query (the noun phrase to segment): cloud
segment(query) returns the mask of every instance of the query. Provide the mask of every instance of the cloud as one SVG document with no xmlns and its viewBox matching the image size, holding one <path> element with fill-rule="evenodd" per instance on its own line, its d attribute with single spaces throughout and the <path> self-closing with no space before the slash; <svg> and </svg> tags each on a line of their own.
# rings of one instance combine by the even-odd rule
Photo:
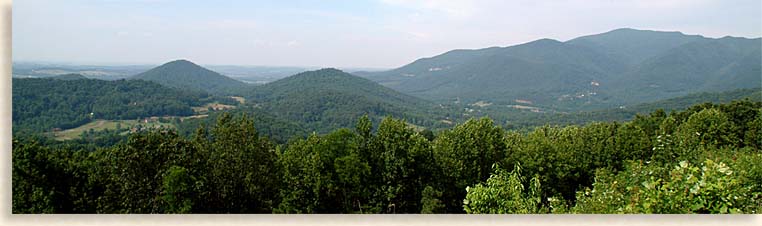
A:
<svg viewBox="0 0 762 226">
<path fill-rule="evenodd" d="M 222 19 L 220 20 L 211 21 L 207 23 L 206 24 L 206 25 L 212 28 L 225 29 L 256 29 L 257 27 L 257 21 L 249 19 Z"/>
<path fill-rule="evenodd" d="M 478 8 L 476 1 L 458 0 L 439 1 L 435 0 L 381 0 L 381 2 L 388 5 L 407 8 L 422 12 L 434 12 L 441 13 L 451 18 L 460 19 L 471 17 L 476 13 Z"/>
<path fill-rule="evenodd" d="M 430 34 L 425 32 L 409 31 L 406 33 L 408 34 L 414 38 L 419 39 L 425 39 L 431 36 L 430 35 Z"/>
<path fill-rule="evenodd" d="M 299 44 L 301 43 L 295 40 L 292 40 L 288 42 L 285 44 L 289 47 L 293 47 L 301 45 Z"/>
</svg>

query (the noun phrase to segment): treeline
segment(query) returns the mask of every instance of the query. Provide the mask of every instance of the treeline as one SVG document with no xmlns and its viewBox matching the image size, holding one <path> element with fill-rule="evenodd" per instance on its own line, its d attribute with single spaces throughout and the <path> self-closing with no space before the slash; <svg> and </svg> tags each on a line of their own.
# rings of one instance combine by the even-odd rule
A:
<svg viewBox="0 0 762 226">
<path fill-rule="evenodd" d="M 353 129 L 339 129 L 325 135 L 312 134 L 305 139 L 292 140 L 285 145 L 276 145 L 255 130 L 252 120 L 245 116 L 220 115 L 212 127 L 199 127 L 191 138 L 184 138 L 172 130 L 157 130 L 133 134 L 126 141 L 109 148 L 86 151 L 75 147 L 45 145 L 34 139 L 15 137 L 13 141 L 13 213 L 743 213 L 759 213 L 762 209 L 762 123 L 762 103 L 745 100 L 720 105 L 702 104 L 677 112 L 655 111 L 626 123 L 598 122 L 582 126 L 553 127 L 543 126 L 526 133 L 504 130 L 488 118 L 474 119 L 435 134 L 415 131 L 402 120 L 386 118 L 375 129 L 368 117 L 360 118 Z"/>
<path fill-rule="evenodd" d="M 87 123 L 94 119 L 134 119 L 145 117 L 166 115 L 181 116 L 186 116 L 194 114 L 190 106 L 197 106 L 207 102 L 222 101 L 229 103 L 236 103 L 232 99 L 213 96 L 204 93 L 168 88 L 152 82 L 137 80 L 127 80 L 107 81 L 91 79 L 64 80 L 49 78 L 42 79 L 32 78 L 18 79 L 14 77 L 12 91 L 12 120 L 14 133 L 21 131 L 34 132 L 49 131 L 54 128 L 65 129 L 74 128 Z"/>
<path fill-rule="evenodd" d="M 257 131 L 260 135 L 265 136 L 276 144 L 285 144 L 292 138 L 304 138 L 309 134 L 308 129 L 305 129 L 303 125 L 299 123 L 287 120 L 270 113 L 266 110 L 246 105 L 240 105 L 235 109 L 207 112 L 208 117 L 192 119 L 185 119 L 183 122 L 175 124 L 178 133 L 184 137 L 192 137 L 199 127 L 210 129 L 214 127 L 219 117 L 225 114 L 230 114 L 239 116 L 244 115 L 253 122 Z"/>
</svg>

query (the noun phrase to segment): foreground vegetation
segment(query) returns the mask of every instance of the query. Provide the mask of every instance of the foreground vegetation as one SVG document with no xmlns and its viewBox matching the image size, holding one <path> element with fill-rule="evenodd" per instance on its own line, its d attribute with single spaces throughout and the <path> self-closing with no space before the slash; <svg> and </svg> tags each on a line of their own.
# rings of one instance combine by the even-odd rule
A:
<svg viewBox="0 0 762 226">
<path fill-rule="evenodd" d="M 598 122 L 585 125 L 560 127 L 542 126 L 526 133 L 504 130 L 488 118 L 474 119 L 437 133 L 415 130 L 402 120 L 387 117 L 375 127 L 368 117 L 360 117 L 354 129 L 337 129 L 325 135 L 314 134 L 279 145 L 259 134 L 249 116 L 218 115 L 215 125 L 200 125 L 190 138 L 183 137 L 174 130 L 162 129 L 134 133 L 111 147 L 95 147 L 84 144 L 54 142 L 41 137 L 17 136 L 13 138 L 12 213 L 759 213 L 762 209 L 762 103 L 747 100 L 718 105 L 702 104 L 668 114 L 658 110 L 625 123 Z"/>
</svg>

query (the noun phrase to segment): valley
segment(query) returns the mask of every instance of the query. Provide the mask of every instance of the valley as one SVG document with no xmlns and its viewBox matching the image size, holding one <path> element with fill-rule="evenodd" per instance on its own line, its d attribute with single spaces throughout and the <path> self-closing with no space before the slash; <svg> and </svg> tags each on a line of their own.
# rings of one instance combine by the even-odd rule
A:
<svg viewBox="0 0 762 226">
<path fill-rule="evenodd" d="M 203 66 L 182 58 L 156 66 L 88 66 L 18 63 L 12 79 L 13 213 L 565 213 L 758 213 L 762 204 L 762 172 L 757 165 L 762 159 L 762 83 L 760 38 L 710 38 L 680 33 L 623 28 L 563 41 L 541 39 L 513 46 L 452 50 L 436 56 L 419 59 L 396 69 L 363 71 L 332 68 L 216 65 Z"/>
</svg>

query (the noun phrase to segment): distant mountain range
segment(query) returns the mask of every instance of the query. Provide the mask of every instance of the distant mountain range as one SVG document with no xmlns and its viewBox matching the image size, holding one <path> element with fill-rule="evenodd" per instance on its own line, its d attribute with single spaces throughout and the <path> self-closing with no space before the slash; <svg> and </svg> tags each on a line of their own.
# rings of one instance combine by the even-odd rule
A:
<svg viewBox="0 0 762 226">
<path fill-rule="evenodd" d="M 641 108 L 650 110 L 655 106 L 682 106 L 699 100 L 695 97 L 671 100 L 659 105 L 637 105 L 703 92 L 715 93 L 746 88 L 762 88 L 762 38 L 752 39 L 728 37 L 715 39 L 675 32 L 648 31 L 629 29 L 619 29 L 605 33 L 581 37 L 564 42 L 548 39 L 544 39 L 509 47 L 495 47 L 473 50 L 454 50 L 434 57 L 421 59 L 397 69 L 373 72 L 355 72 L 365 78 L 332 68 L 303 72 L 261 85 L 250 85 L 185 60 L 172 61 L 133 76 L 128 80 L 146 80 L 174 89 L 211 94 L 216 97 L 233 95 L 245 97 L 247 105 L 278 118 L 303 125 L 306 130 L 324 132 L 343 127 L 353 127 L 354 120 L 367 113 L 376 123 L 386 116 L 404 118 L 411 124 L 428 128 L 443 128 L 466 118 L 488 115 L 505 122 L 520 120 L 542 121 L 557 114 L 546 114 L 537 119 L 532 118 L 539 112 L 554 113 L 594 112 L 599 109 L 607 119 L 614 112 L 624 117 Z M 71 80 L 84 79 L 86 75 L 58 73 L 68 70 L 54 71 L 58 80 Z M 30 65 L 17 69 L 32 76 L 42 73 Z M 565 121 L 576 122 L 585 117 L 570 115 L 575 119 Z M 247 68 L 228 67 L 227 70 L 252 70 Z M 700 98 L 709 98 L 708 94 L 700 94 Z M 47 77 L 52 77 L 52 72 L 45 72 Z M 617 112 L 608 109 L 625 109 Z"/>
<path fill-rule="evenodd" d="M 248 85 L 184 60 L 170 62 L 125 80 L 105 81 L 90 79 L 78 74 L 67 74 L 40 79 L 14 79 L 14 112 L 19 106 L 19 114 L 14 114 L 13 122 L 35 130 L 48 130 L 53 127 L 66 128 L 88 122 L 88 113 L 95 112 L 98 118 L 124 118 L 118 114 L 130 114 L 129 118 L 157 115 L 190 115 L 189 106 L 222 101 L 234 101 L 221 95 L 235 95 L 244 97 L 246 103 L 233 112 L 250 114 L 260 121 L 258 128 L 284 142 L 291 136 L 313 131 L 322 133 L 341 128 L 353 127 L 359 117 L 367 113 L 376 124 L 385 116 L 403 118 L 418 129 L 432 129 L 445 128 L 472 117 L 490 116 L 502 125 L 523 127 L 544 124 L 574 124 L 594 121 L 627 120 L 637 113 L 653 111 L 658 108 L 677 109 L 705 101 L 722 102 L 748 97 L 756 101 L 762 100 L 759 86 L 752 81 L 748 85 L 754 88 L 721 93 L 698 93 L 676 98 L 637 102 L 641 103 L 576 112 L 552 111 L 554 102 L 568 101 L 574 103 L 575 99 L 546 99 L 551 105 L 544 106 L 543 99 L 522 96 L 491 100 L 484 93 L 489 93 L 491 85 L 485 81 L 481 89 L 474 87 L 469 91 L 479 100 L 472 104 L 465 98 L 456 98 L 460 103 L 430 101 L 399 92 L 370 80 L 332 68 L 303 72 L 259 86 Z M 537 72 L 554 72 L 554 80 L 540 73 L 524 77 L 540 84 L 528 82 L 522 83 L 548 93 L 570 92 L 592 87 L 591 92 L 601 92 L 584 103 L 614 103 L 615 98 L 643 95 L 639 93 L 626 94 L 626 90 L 597 89 L 593 88 L 626 80 L 629 74 L 616 74 L 611 72 L 633 73 L 638 67 L 618 61 L 609 65 L 601 62 L 612 62 L 613 57 L 598 57 L 585 51 L 574 51 L 587 48 L 548 40 L 542 40 L 516 47 L 511 53 L 525 57 L 517 62 L 552 58 L 554 62 L 566 60 L 569 65 L 557 66 L 550 69 L 536 66 Z M 730 88 L 743 85 L 732 82 L 753 77 L 742 77 L 730 75 L 746 75 L 742 66 L 754 64 L 745 55 L 735 64 L 725 67 L 724 74 L 736 80 L 717 79 L 707 90 Z M 78 91 L 74 95 L 61 90 L 74 91 L 102 83 L 103 89 L 89 88 L 88 98 L 70 97 L 83 94 Z M 561 69 L 573 71 L 587 71 L 590 81 L 577 81 L 571 72 L 560 73 Z M 59 104 L 43 117 L 36 116 L 48 106 L 40 103 L 51 100 Z M 474 51 L 455 51 L 455 55 L 447 55 L 444 59 L 459 65 L 457 58 Z M 631 61 L 657 62 L 645 52 L 641 55 L 632 57 Z M 91 108 L 79 109 L 76 103 L 93 101 L 102 102 Z M 188 134 L 198 125 L 199 121 L 183 127 Z M 50 93 L 47 99 L 23 93 Z M 564 83 L 591 82 L 585 85 L 565 87 Z M 149 101 L 154 104 L 136 104 L 135 98 Z M 101 107 L 108 109 L 108 116 L 99 116 Z M 32 106 L 42 110 L 25 110 L 20 106 Z M 501 50 L 501 48 L 492 48 L 478 51 L 487 52 Z M 738 49 L 752 54 L 759 49 Z M 631 81 L 630 87 L 648 82 Z M 698 87 L 694 84 L 685 82 L 687 87 Z M 546 49 L 534 53 L 529 49 Z M 24 100 L 32 104 L 15 104 Z M 511 93 L 506 88 L 502 94 Z M 613 50 L 606 54 L 616 55 Z M 735 84 L 724 88 L 724 84 Z M 203 92 L 218 94 L 211 96 Z"/>
<path fill-rule="evenodd" d="M 141 80 L 152 81 L 169 87 L 202 91 L 214 94 L 227 94 L 247 87 L 246 83 L 236 80 L 205 68 L 186 60 L 175 60 L 167 63 L 131 77 L 128 79 L 137 79 Z"/>
<path fill-rule="evenodd" d="M 75 80 L 84 79 L 88 79 L 88 78 L 80 74 L 62 74 L 64 75 L 59 75 L 51 77 L 50 78 L 61 80 Z"/>
<path fill-rule="evenodd" d="M 699 92 L 715 92 L 743 88 L 754 88 L 762 86 L 762 73 L 760 69 L 762 62 L 762 38 L 753 39 L 729 37 L 716 39 L 673 32 L 650 31 L 630 29 L 619 29 L 604 33 L 581 37 L 564 42 L 548 39 L 543 39 L 515 46 L 467 50 L 455 50 L 430 58 L 422 58 L 400 68 L 381 72 L 358 72 L 358 74 L 391 88 L 407 94 L 434 101 L 461 102 L 470 103 L 481 101 L 500 104 L 523 103 L 532 103 L 537 106 L 567 110 L 584 110 L 606 108 L 622 105 L 654 101 Z"/>
</svg>

